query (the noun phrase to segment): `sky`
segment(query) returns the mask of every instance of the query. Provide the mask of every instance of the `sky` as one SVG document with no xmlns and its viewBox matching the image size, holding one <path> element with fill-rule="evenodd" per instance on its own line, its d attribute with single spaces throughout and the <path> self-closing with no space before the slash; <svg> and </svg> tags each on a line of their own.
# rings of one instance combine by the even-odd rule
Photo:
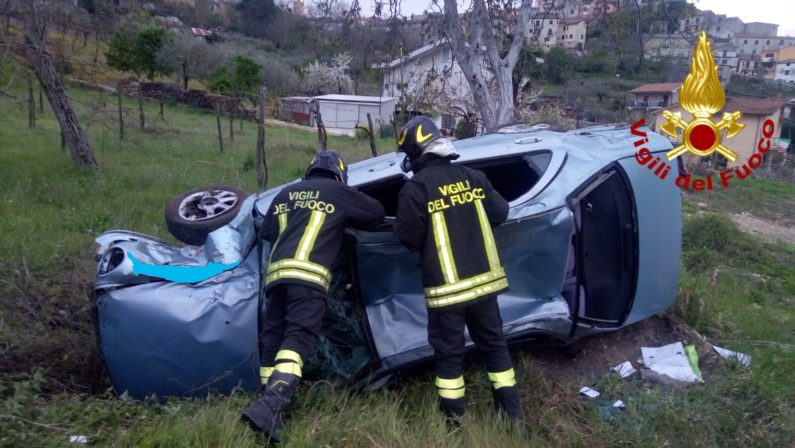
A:
<svg viewBox="0 0 795 448">
<path fill-rule="evenodd" d="M 716 13 L 739 17 L 744 22 L 763 22 L 779 24 L 779 35 L 786 35 L 795 36 L 795 0 L 688 0 L 702 10 L 711 10 Z M 420 14 L 425 10 L 430 8 L 431 0 L 402 0 L 401 9 L 403 15 Z M 363 14 L 369 15 L 373 14 L 375 0 L 359 0 Z M 441 5 L 443 0 L 438 0 Z"/>
</svg>

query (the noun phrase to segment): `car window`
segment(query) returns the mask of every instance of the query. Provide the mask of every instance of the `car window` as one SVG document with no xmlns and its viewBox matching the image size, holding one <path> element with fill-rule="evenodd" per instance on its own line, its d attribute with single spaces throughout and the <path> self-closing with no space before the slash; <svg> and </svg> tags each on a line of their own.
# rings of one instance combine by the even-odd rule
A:
<svg viewBox="0 0 795 448">
<path fill-rule="evenodd" d="M 482 171 L 487 177 L 497 191 L 509 202 L 517 199 L 529 192 L 541 178 L 549 166 L 552 156 L 551 151 L 540 151 L 534 153 L 489 159 L 464 162 L 465 166 Z"/>
<path fill-rule="evenodd" d="M 398 195 L 402 187 L 406 181 L 406 176 L 398 175 L 387 178 L 383 180 L 356 187 L 361 191 L 380 202 L 384 206 L 386 217 L 392 217 L 396 216 L 397 208 Z"/>
</svg>

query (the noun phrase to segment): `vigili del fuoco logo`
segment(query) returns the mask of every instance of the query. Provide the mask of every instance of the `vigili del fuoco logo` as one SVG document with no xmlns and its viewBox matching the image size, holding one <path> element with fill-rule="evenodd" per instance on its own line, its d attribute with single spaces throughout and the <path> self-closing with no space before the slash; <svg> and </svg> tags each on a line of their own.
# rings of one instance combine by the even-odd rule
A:
<svg viewBox="0 0 795 448">
<path fill-rule="evenodd" d="M 717 153 L 734 163 L 738 157 L 737 153 L 723 144 L 724 140 L 730 139 L 742 131 L 746 125 L 738 122 L 742 116 L 740 111 L 724 112 L 719 120 L 714 121 L 712 117 L 724 107 L 726 100 L 725 94 L 718 77 L 718 68 L 713 58 L 706 32 L 701 33 L 691 63 L 690 71 L 683 83 L 679 97 L 682 108 L 693 116 L 692 120 L 685 120 L 680 112 L 663 111 L 662 116 L 667 120 L 660 128 L 663 133 L 677 140 L 681 139 L 681 144 L 666 153 L 665 157 L 669 162 L 686 153 L 702 158 Z M 762 136 L 753 155 L 739 167 L 726 169 L 720 173 L 720 185 L 727 188 L 731 178 L 746 179 L 763 161 L 763 155 L 770 150 L 772 137 L 775 131 L 775 125 L 771 119 L 767 119 L 762 126 Z M 636 161 L 641 165 L 646 167 L 662 180 L 666 179 L 670 170 L 669 166 L 643 146 L 648 141 L 647 134 L 639 129 L 646 124 L 642 118 L 631 126 L 631 133 L 641 138 L 633 144 L 640 148 L 635 154 Z M 690 182 L 691 175 L 678 176 L 675 183 L 681 188 L 692 188 L 696 190 L 713 189 L 714 185 L 712 176 Z"/>
</svg>

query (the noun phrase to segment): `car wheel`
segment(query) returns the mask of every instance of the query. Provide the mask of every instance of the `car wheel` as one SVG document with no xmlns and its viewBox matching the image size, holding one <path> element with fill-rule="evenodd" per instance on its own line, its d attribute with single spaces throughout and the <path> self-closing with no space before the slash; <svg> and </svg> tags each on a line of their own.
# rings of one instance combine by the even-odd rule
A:
<svg viewBox="0 0 795 448">
<path fill-rule="evenodd" d="M 204 244 L 207 234 L 230 222 L 236 215 L 247 194 L 236 188 L 224 186 L 209 186 L 188 191 L 174 198 L 167 206 L 165 212 L 166 224 L 172 235 L 181 241 L 193 245 L 200 245 Z"/>
</svg>

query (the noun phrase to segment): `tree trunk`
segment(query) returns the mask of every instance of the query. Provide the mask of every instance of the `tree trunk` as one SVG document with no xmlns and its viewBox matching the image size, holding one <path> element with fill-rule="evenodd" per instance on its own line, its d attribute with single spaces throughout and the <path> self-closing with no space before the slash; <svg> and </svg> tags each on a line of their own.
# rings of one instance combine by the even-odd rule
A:
<svg viewBox="0 0 795 448">
<path fill-rule="evenodd" d="M 24 3 L 28 7 L 24 16 L 25 28 L 25 51 L 32 66 L 42 86 L 62 131 L 73 160 L 78 165 L 96 168 L 97 164 L 86 135 L 81 127 L 53 63 L 52 55 L 45 48 L 46 36 L 41 19 L 37 0 L 32 0 Z"/>
<path fill-rule="evenodd" d="M 217 127 L 219 146 L 220 150 L 222 153 L 224 149 L 223 146 L 222 129 L 221 127 L 220 108 L 217 102 L 215 106 L 216 114 Z"/>
<path fill-rule="evenodd" d="M 265 130 L 264 125 L 266 102 L 267 92 L 267 88 L 264 87 L 260 89 L 257 122 L 258 120 L 258 131 L 256 147 L 256 160 L 255 164 L 256 168 L 258 187 L 263 190 L 266 187 L 268 178 L 267 164 L 265 156 Z"/>
<path fill-rule="evenodd" d="M 508 52 L 501 58 L 498 46 L 498 39 L 495 35 L 488 9 L 484 0 L 473 0 L 471 13 L 469 19 L 469 39 L 465 38 L 456 0 L 444 0 L 444 28 L 454 55 L 470 86 L 476 106 L 487 131 L 515 120 L 513 73 L 525 35 L 531 12 L 532 0 L 522 0 L 521 6 L 516 17 L 514 27 L 509 31 L 513 34 Z M 496 83 L 496 99 L 492 94 L 488 85 L 492 82 Z M 484 72 L 487 67 L 494 78 L 488 79 Z"/>
<path fill-rule="evenodd" d="M 374 134 L 372 121 L 370 112 L 367 115 L 369 131 L 369 136 L 371 152 L 373 157 L 377 157 L 377 153 Z"/>
<path fill-rule="evenodd" d="M 28 122 L 29 128 L 35 127 L 35 102 L 33 93 L 32 80 L 32 76 L 29 72 L 27 76 L 28 92 L 28 104 L 29 114 L 28 118 L 29 118 Z"/>
<path fill-rule="evenodd" d="M 39 108 L 40 114 L 43 114 L 44 113 L 43 106 L 43 91 L 41 84 L 39 84 L 38 95 L 39 93 Z"/>
</svg>

